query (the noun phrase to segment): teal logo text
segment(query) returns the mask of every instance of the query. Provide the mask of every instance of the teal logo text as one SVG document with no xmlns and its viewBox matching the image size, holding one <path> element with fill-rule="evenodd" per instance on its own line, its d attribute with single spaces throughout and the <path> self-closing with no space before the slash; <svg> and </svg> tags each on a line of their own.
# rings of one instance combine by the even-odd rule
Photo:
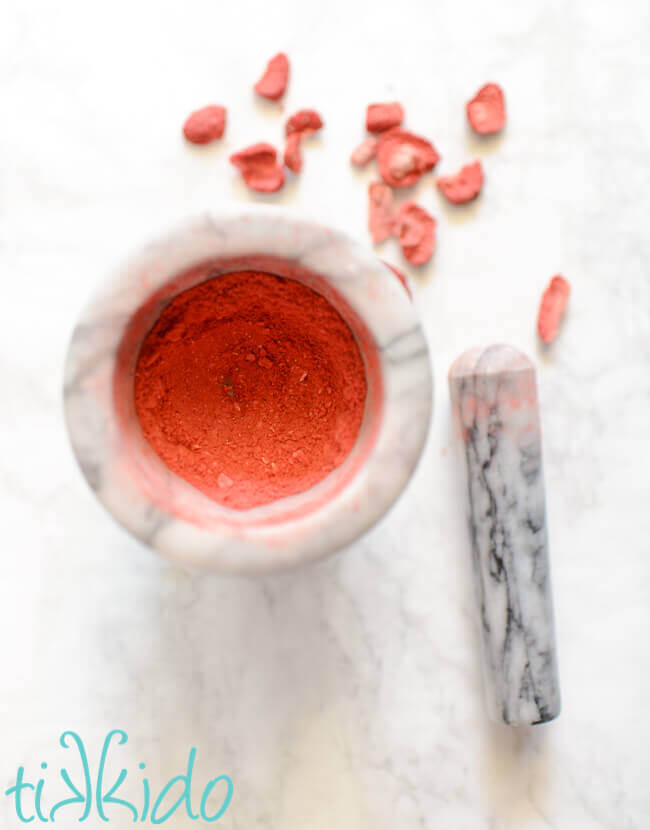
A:
<svg viewBox="0 0 650 830">
<path fill-rule="evenodd" d="M 215 822 L 224 815 L 230 804 L 233 794 L 233 785 L 230 776 L 223 774 L 209 780 L 199 796 L 192 793 L 196 748 L 190 748 L 186 768 L 182 773 L 171 778 L 159 791 L 153 790 L 149 779 L 141 774 L 142 797 L 135 803 L 120 796 L 120 789 L 128 777 L 127 769 L 122 769 L 114 780 L 105 780 L 105 769 L 111 747 L 125 744 L 128 740 L 127 732 L 117 729 L 108 733 L 102 746 L 95 778 L 91 774 L 87 752 L 81 737 L 73 731 L 63 732 L 59 741 L 62 748 L 74 751 L 81 764 L 81 777 L 74 781 L 67 768 L 60 768 L 59 773 L 65 787 L 67 797 L 47 805 L 46 777 L 42 774 L 36 782 L 28 780 L 24 766 L 18 768 L 14 783 L 5 791 L 5 795 L 13 800 L 16 815 L 20 822 L 54 822 L 63 816 L 68 827 L 71 820 L 85 821 L 94 813 L 103 821 L 120 818 L 130 813 L 133 822 L 149 822 L 154 825 L 161 824 L 178 812 L 185 812 L 188 818 L 195 821 Z M 145 771 L 146 763 L 139 763 L 139 771 Z M 48 766 L 44 761 L 40 768 L 45 771 Z M 212 795 L 212 805 L 207 804 Z"/>
</svg>

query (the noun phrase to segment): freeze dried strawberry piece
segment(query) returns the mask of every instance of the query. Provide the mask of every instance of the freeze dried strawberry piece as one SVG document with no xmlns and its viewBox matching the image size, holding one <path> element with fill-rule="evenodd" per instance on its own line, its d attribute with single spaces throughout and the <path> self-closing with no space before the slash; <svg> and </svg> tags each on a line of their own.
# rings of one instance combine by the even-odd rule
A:
<svg viewBox="0 0 650 830">
<path fill-rule="evenodd" d="M 301 141 L 302 137 L 301 133 L 296 132 L 288 135 L 285 146 L 284 157 L 284 164 L 291 170 L 296 173 L 300 172 L 302 165 Z"/>
<path fill-rule="evenodd" d="M 183 130 L 186 139 L 191 142 L 197 144 L 206 144 L 217 139 L 221 138 L 224 132 L 226 119 L 226 110 L 223 106 L 211 105 L 202 108 L 191 113 L 185 122 Z"/>
<path fill-rule="evenodd" d="M 281 165 L 277 164 L 277 153 L 274 147 L 267 143 L 261 142 L 250 146 L 230 156 L 230 162 L 241 171 L 243 179 L 250 188 L 262 192 L 270 192 L 278 190 L 284 184 L 284 172 Z"/>
<path fill-rule="evenodd" d="M 412 293 L 406 277 L 404 273 L 396 267 L 382 259 L 383 264 L 387 266 L 395 275 L 402 284 L 410 298 L 412 298 Z"/>
<path fill-rule="evenodd" d="M 444 177 L 440 177 L 437 181 L 437 185 L 448 201 L 457 204 L 461 204 L 469 202 L 477 197 L 482 187 L 483 181 L 483 172 L 481 162 L 478 160 L 464 166 L 455 175 Z"/>
<path fill-rule="evenodd" d="M 397 215 L 397 232 L 404 256 L 413 265 L 422 265 L 429 260 L 433 252 L 435 244 L 435 234 L 436 220 L 421 207 L 411 200 L 400 205 Z"/>
<path fill-rule="evenodd" d="M 369 163 L 377 154 L 378 139 L 374 137 L 368 137 L 361 142 L 353 151 L 350 157 L 350 162 L 356 166 L 362 167 Z"/>
<path fill-rule="evenodd" d="M 270 59 L 263 75 L 254 86 L 254 90 L 261 96 L 271 100 L 276 100 L 280 99 L 286 90 L 289 73 L 289 61 L 287 55 L 281 52 Z"/>
<path fill-rule="evenodd" d="M 404 110 L 401 104 L 397 102 L 391 102 L 389 103 L 372 104 L 367 107 L 366 114 L 366 127 L 369 132 L 381 132 L 394 127 L 401 125 L 404 119 Z"/>
<path fill-rule="evenodd" d="M 560 275 L 556 275 L 551 280 L 542 297 L 539 310 L 537 324 L 539 336 L 544 343 L 551 343 L 557 335 L 561 321 L 567 306 L 570 294 L 570 286 L 567 280 Z"/>
<path fill-rule="evenodd" d="M 426 139 L 399 128 L 393 128 L 382 133 L 379 138 L 377 153 L 380 174 L 385 182 L 394 187 L 407 187 L 415 184 L 424 173 L 430 171 L 438 161 L 440 157 L 432 144 Z"/>
<path fill-rule="evenodd" d="M 285 134 L 288 136 L 293 133 L 300 133 L 304 136 L 309 135 L 323 127 L 323 121 L 319 113 L 312 109 L 305 109 L 297 112 L 288 119 L 285 128 Z"/>
<path fill-rule="evenodd" d="M 505 102 L 503 92 L 497 84 L 489 83 L 482 87 L 466 105 L 467 117 L 472 128 L 479 134 L 492 134 L 501 130 L 505 125 L 506 121 Z"/>
<path fill-rule="evenodd" d="M 297 112 L 288 119 L 284 129 L 287 137 L 284 155 L 284 164 L 295 173 L 301 172 L 302 164 L 301 141 L 323 127 L 323 118 L 314 110 L 306 109 Z"/>
<path fill-rule="evenodd" d="M 380 182 L 372 182 L 368 188 L 368 226 L 374 243 L 381 242 L 393 235 L 396 229 L 396 224 L 393 193 L 390 187 Z"/>
</svg>

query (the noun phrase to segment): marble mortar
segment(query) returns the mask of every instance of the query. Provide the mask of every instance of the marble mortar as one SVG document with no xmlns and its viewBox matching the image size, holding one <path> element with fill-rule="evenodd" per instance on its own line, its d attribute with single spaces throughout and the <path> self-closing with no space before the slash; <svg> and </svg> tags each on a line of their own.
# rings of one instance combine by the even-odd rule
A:
<svg viewBox="0 0 650 830">
<path fill-rule="evenodd" d="M 185 566 L 231 573 L 249 574 L 283 569 L 324 557 L 349 544 L 383 516 L 403 490 L 421 455 L 431 418 L 432 382 L 427 344 L 408 295 L 393 273 L 369 250 L 340 233 L 272 209 L 255 208 L 226 213 L 207 213 L 189 220 L 132 256 L 104 282 L 81 316 L 74 331 L 66 359 L 64 395 L 66 421 L 74 453 L 90 488 L 115 519 L 143 543 L 170 559 Z M 345 462 L 308 491 L 245 511 L 231 510 L 214 502 L 166 467 L 142 435 L 133 402 L 133 377 L 140 344 L 163 309 L 176 294 L 218 274 L 251 267 L 302 281 L 327 297 L 352 328 L 362 351 L 368 379 L 368 398 L 357 442 Z"/>
</svg>

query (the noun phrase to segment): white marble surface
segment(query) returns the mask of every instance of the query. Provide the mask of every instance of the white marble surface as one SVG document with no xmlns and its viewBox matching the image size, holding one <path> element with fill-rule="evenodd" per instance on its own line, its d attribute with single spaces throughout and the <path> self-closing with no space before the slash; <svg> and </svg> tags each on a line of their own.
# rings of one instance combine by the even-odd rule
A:
<svg viewBox="0 0 650 830">
<path fill-rule="evenodd" d="M 649 372 L 650 148 L 648 11 L 645 2 L 438 2 L 294 4 L 135 2 L 94 3 L 9 0 L 0 6 L 0 264 L 3 280 L 0 335 L 0 520 L 4 543 L 0 577 L 2 648 L 0 778 L 5 790 L 21 762 L 36 774 L 41 759 L 57 766 L 56 740 L 63 729 L 77 728 L 95 756 L 106 731 L 122 726 L 131 736 L 120 757 L 131 770 L 143 759 L 158 782 L 181 770 L 191 744 L 198 746 L 200 775 L 231 773 L 235 800 L 220 826 L 232 828 L 419 828 L 453 830 L 644 830 L 650 825 L 650 650 Z M 250 199 L 226 160 L 229 152 L 255 140 L 277 140 L 282 123 L 275 107 L 254 101 L 250 88 L 270 52 L 288 50 L 294 67 L 287 107 L 317 106 L 328 126 L 305 150 L 305 172 L 275 199 L 317 220 L 326 217 L 354 235 L 365 235 L 365 184 L 371 174 L 350 172 L 346 157 L 362 136 L 363 107 L 371 99 L 399 97 L 406 106 L 409 125 L 430 135 L 442 154 L 441 173 L 480 151 L 487 173 L 481 202 L 460 212 L 442 205 L 428 178 L 415 194 L 439 219 L 436 260 L 415 277 L 415 299 L 432 346 L 439 394 L 426 456 L 407 492 L 385 521 L 344 555 L 314 568 L 258 582 L 189 576 L 151 556 L 108 519 L 76 470 L 62 425 L 62 362 L 72 324 L 89 292 L 124 253 L 177 218 L 226 201 Z M 558 721 L 526 733 L 489 726 L 484 714 L 462 503 L 458 496 L 444 378 L 452 359 L 474 342 L 508 341 L 538 358 L 563 710 Z M 479 145 L 464 128 L 463 103 L 485 80 L 498 80 L 506 90 L 510 121 L 504 137 Z M 557 270 L 573 282 L 571 307 L 562 336 L 548 354 L 536 352 L 534 319 L 540 292 Z M 211 149 L 189 149 L 181 141 L 180 126 L 188 111 L 212 100 L 230 107 L 226 139 Z M 0 825 L 19 826 L 7 798 L 0 798 Z M 109 827 L 131 827 L 129 815 L 115 814 Z M 380 253 L 399 263 L 391 242 Z"/>
</svg>

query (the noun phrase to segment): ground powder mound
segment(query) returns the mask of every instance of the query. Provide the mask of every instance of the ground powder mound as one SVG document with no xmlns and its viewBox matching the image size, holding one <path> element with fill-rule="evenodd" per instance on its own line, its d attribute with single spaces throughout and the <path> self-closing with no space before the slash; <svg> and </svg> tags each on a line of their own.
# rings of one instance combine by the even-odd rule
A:
<svg viewBox="0 0 650 830">
<path fill-rule="evenodd" d="M 356 440 L 364 410 L 367 387 L 363 361 L 352 331 L 334 307 L 322 296 L 301 283 L 262 272 L 246 271 L 215 277 L 176 296 L 165 309 L 143 342 L 137 361 L 134 388 L 136 410 L 144 436 L 169 468 L 220 504 L 236 509 L 247 509 L 304 491 L 318 482 L 345 460 Z"/>
</svg>

